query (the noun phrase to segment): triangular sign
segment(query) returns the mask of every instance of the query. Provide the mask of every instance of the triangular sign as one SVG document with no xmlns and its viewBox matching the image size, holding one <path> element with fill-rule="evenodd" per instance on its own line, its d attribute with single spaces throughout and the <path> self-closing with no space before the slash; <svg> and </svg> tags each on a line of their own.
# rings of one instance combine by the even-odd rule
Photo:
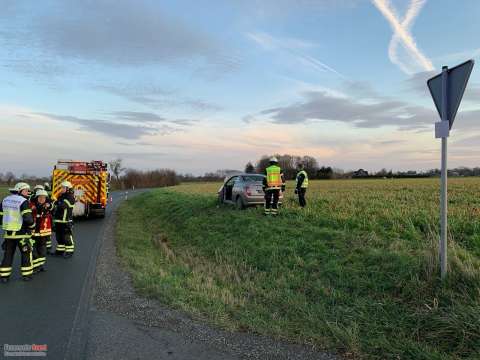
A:
<svg viewBox="0 0 480 360">
<path fill-rule="evenodd" d="M 474 65 L 474 60 L 469 60 L 448 70 L 447 95 L 447 117 L 451 129 L 461 101 L 467 84 Z M 440 117 L 442 116 L 442 72 L 427 81 L 430 92 Z"/>
</svg>

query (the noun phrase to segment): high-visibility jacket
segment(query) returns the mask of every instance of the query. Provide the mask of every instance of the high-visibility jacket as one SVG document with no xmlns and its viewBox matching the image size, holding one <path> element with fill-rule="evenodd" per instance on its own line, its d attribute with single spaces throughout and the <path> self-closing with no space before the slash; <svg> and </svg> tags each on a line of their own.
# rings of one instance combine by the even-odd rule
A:
<svg viewBox="0 0 480 360">
<path fill-rule="evenodd" d="M 73 210 L 75 202 L 75 199 L 72 192 L 67 192 L 62 194 L 54 204 L 54 215 L 53 215 L 55 223 L 71 223 L 73 220 Z"/>
<path fill-rule="evenodd" d="M 270 165 L 270 166 L 266 168 L 266 177 L 267 189 L 281 189 L 283 183 L 281 169 L 278 165 Z"/>
<path fill-rule="evenodd" d="M 307 172 L 304 170 L 300 170 L 302 171 L 299 171 L 296 177 L 296 188 L 308 188 L 309 183 L 308 176 Z"/>
<path fill-rule="evenodd" d="M 34 226 L 34 221 L 29 203 L 27 199 L 18 195 L 10 195 L 3 200 L 0 204 L 0 219 L 4 233 L 4 239 L 22 239 L 30 237 Z"/>
</svg>

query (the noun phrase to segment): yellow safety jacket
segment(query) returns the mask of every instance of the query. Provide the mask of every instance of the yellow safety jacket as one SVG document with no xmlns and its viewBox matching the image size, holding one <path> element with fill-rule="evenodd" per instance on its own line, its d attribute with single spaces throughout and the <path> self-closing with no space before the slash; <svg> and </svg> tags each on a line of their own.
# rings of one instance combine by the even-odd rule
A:
<svg viewBox="0 0 480 360">
<path fill-rule="evenodd" d="M 276 165 L 272 165 L 266 168 L 267 178 L 267 189 L 281 189 L 282 185 L 281 168 Z"/>
<path fill-rule="evenodd" d="M 0 212 L 2 228 L 4 231 L 4 239 L 19 239 L 21 240 L 30 238 L 35 226 L 31 208 L 30 208 L 28 200 L 21 196 L 17 195 L 10 195 L 3 200 L 0 205 Z"/>
<path fill-rule="evenodd" d="M 298 187 L 299 178 L 302 174 L 304 175 L 304 179 L 300 187 L 303 188 L 308 188 L 309 183 L 307 171 L 303 170 L 299 172 L 298 173 L 296 177 L 297 187 Z"/>
</svg>

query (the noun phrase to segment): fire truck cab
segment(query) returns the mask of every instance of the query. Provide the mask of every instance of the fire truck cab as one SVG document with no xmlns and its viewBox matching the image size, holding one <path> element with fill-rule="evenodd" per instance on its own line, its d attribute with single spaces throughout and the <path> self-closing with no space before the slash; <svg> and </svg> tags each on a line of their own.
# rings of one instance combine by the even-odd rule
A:
<svg viewBox="0 0 480 360">
<path fill-rule="evenodd" d="M 53 171 L 52 184 L 52 197 L 55 201 L 60 194 L 61 187 L 61 183 L 66 180 L 70 181 L 74 187 L 75 205 L 73 211 L 73 215 L 77 217 L 81 216 L 88 217 L 98 216 L 104 218 L 108 199 L 110 175 L 108 172 L 107 164 L 101 161 L 89 161 L 59 160 L 55 166 Z"/>
</svg>

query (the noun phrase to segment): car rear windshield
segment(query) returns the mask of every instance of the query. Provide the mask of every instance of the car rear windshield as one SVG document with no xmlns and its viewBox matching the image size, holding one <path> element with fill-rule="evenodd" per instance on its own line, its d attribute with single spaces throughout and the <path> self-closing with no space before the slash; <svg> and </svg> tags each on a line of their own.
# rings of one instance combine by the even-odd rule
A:
<svg viewBox="0 0 480 360">
<path fill-rule="evenodd" d="M 259 175 L 251 175 L 247 176 L 243 176 L 243 180 L 246 182 L 259 182 L 263 181 L 263 176 Z"/>
</svg>

